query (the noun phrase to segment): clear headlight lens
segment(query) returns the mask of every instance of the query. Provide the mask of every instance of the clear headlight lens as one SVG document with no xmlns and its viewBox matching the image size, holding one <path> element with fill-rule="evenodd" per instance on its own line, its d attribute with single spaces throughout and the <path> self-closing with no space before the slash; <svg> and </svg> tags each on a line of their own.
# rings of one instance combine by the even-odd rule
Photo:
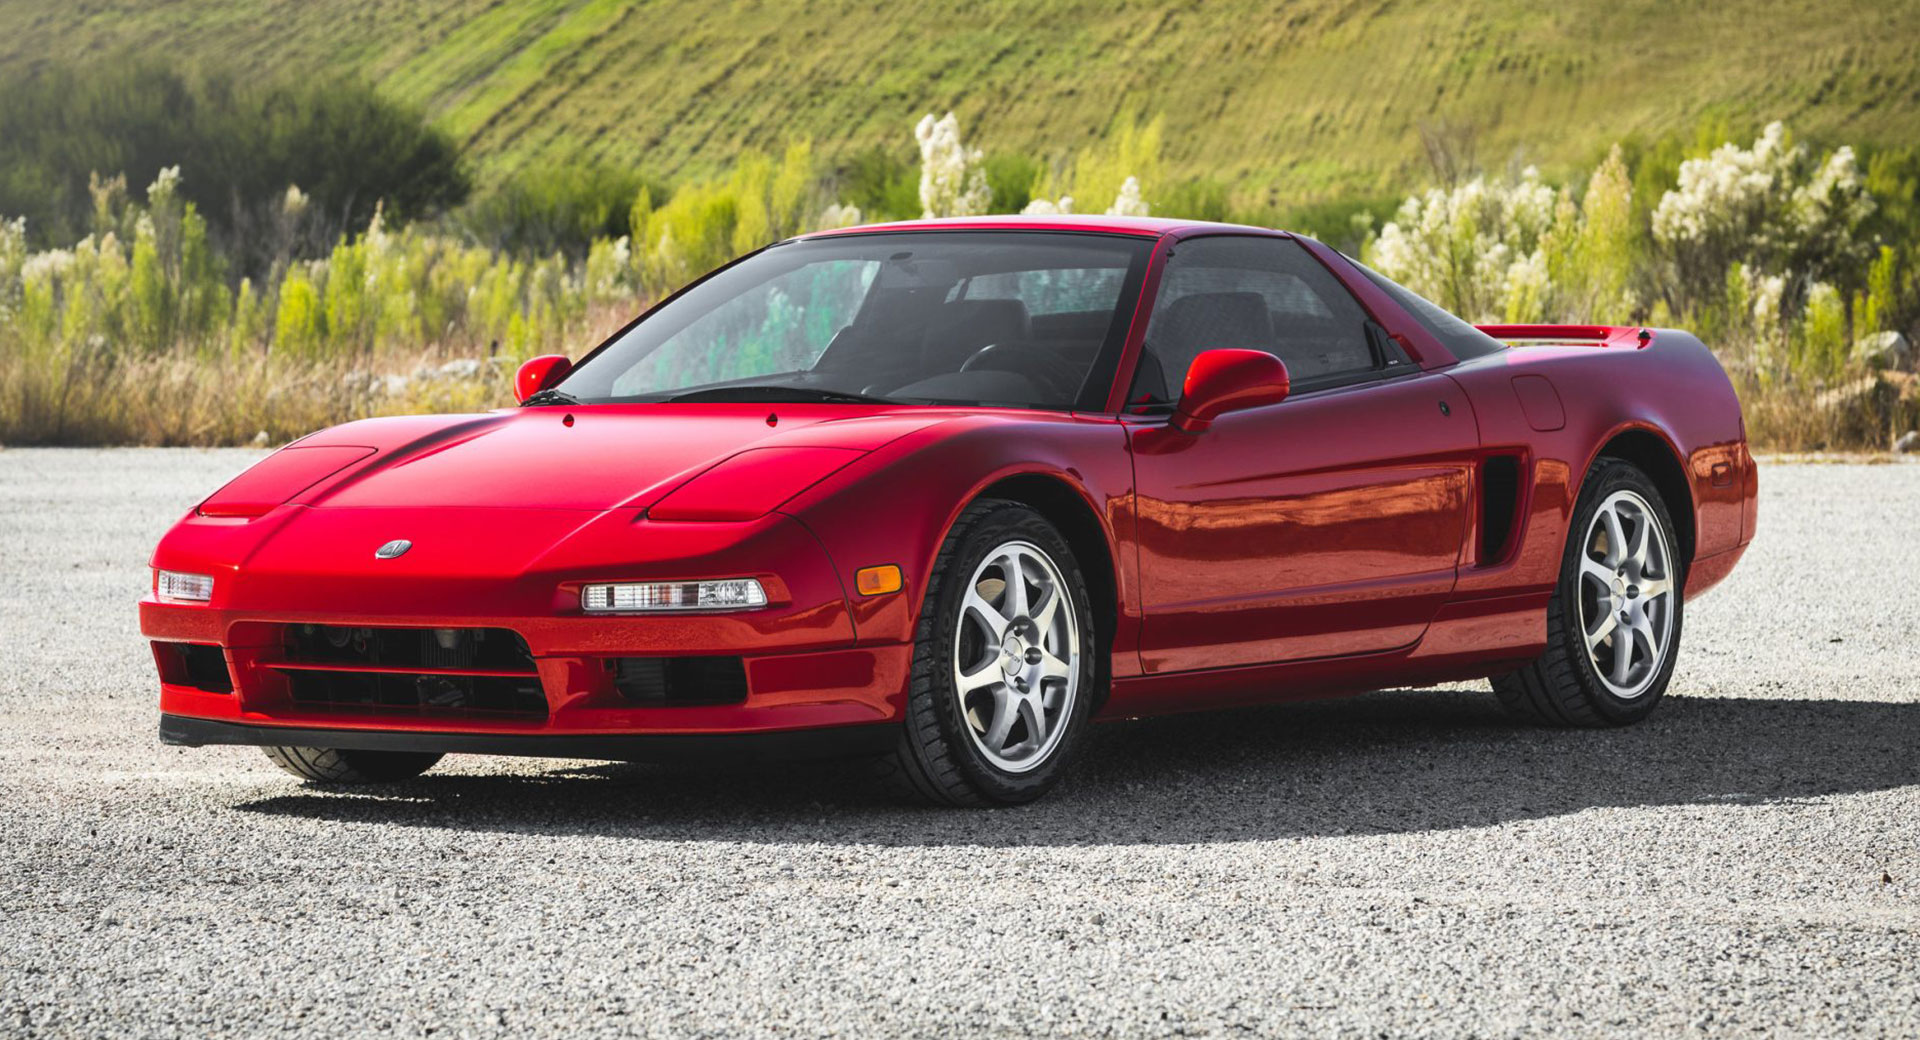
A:
<svg viewBox="0 0 1920 1040">
<path fill-rule="evenodd" d="M 705 610 L 752 609 L 767 605 L 766 593 L 760 583 L 752 578 L 706 581 L 594 584 L 584 586 L 581 591 L 581 608 L 588 613 L 630 613 Z"/>
<path fill-rule="evenodd" d="M 206 602 L 210 600 L 214 582 L 211 576 L 162 570 L 158 574 L 156 587 L 158 596 L 161 600 L 192 602 Z"/>
</svg>

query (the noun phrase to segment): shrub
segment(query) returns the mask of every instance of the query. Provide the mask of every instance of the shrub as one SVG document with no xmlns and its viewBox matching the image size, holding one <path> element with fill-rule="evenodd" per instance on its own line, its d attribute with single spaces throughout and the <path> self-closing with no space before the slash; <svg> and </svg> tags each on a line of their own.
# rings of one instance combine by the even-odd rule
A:
<svg viewBox="0 0 1920 1040">
<path fill-rule="evenodd" d="M 738 255 L 811 228 L 817 211 L 812 144 L 802 139 L 789 145 L 778 164 L 759 152 L 745 152 L 726 178 L 682 184 L 665 204 L 655 210 L 650 190 L 643 190 L 631 210 L 634 246 L 632 250 L 641 286 L 653 293 L 666 293 Z"/>
<path fill-rule="evenodd" d="M 1407 198 L 1369 250 L 1370 263 L 1408 287 L 1471 320 L 1536 319 L 1545 259 L 1541 251 L 1557 217 L 1557 193 L 1541 181 L 1537 170 L 1528 168 L 1512 181 L 1476 177 L 1450 189 L 1436 188 Z"/>
<path fill-rule="evenodd" d="M 1154 211 L 1161 215 L 1195 220 L 1224 221 L 1229 219 L 1230 199 L 1227 187 L 1219 181 L 1208 178 L 1195 178 L 1173 184 L 1163 189 L 1153 203 Z"/>
<path fill-rule="evenodd" d="M 185 194 L 225 252 L 244 272 L 261 273 L 270 262 L 288 185 L 298 184 L 313 201 L 309 216 L 319 224 L 294 247 L 308 254 L 344 229 L 364 227 L 380 205 L 391 222 L 429 215 L 464 199 L 469 186 L 452 139 L 426 125 L 418 113 L 385 99 L 363 84 L 345 80 L 247 85 L 224 73 L 190 74 L 140 58 L 118 57 L 89 65 L 13 71 L 0 82 L 0 213 L 26 216 L 32 241 L 43 246 L 74 241 L 96 228 L 95 178 L 123 174 L 137 185 L 153 183 L 164 167 L 181 167 Z"/>
<path fill-rule="evenodd" d="M 537 352 L 579 352 L 658 296 L 747 250 L 817 227 L 920 214 L 924 183 L 946 211 L 1071 209 L 1070 191 L 1085 191 L 1088 211 L 1233 219 L 1226 187 L 1208 179 L 1166 186 L 1156 179 L 1158 131 L 1122 118 L 1109 142 L 1080 150 L 1070 162 L 982 154 L 961 144 L 956 121 L 928 119 L 917 128 L 922 168 L 882 151 L 863 152 L 823 181 L 810 141 L 796 140 L 776 157 L 749 151 L 721 174 L 666 189 L 604 168 L 516 178 L 448 221 L 401 223 L 376 202 L 363 223 L 316 242 L 321 198 L 285 184 L 260 196 L 264 263 L 250 266 L 225 253 L 192 171 L 165 165 L 132 193 L 124 176 L 87 177 L 81 231 L 66 248 L 37 248 L 32 219 L 0 220 L 0 440 L 31 443 L 232 443 L 264 430 L 276 439 L 359 415 L 506 404 L 513 362 Z M 1755 442 L 1778 448 L 1866 446 L 1916 418 L 1913 372 L 1871 370 L 1895 363 L 1884 345 L 1861 350 L 1861 337 L 1881 329 L 1913 333 L 1920 314 L 1920 150 L 1859 156 L 1844 147 L 1817 156 L 1771 127 L 1749 148 L 1704 139 L 1689 147 L 1629 142 L 1562 186 L 1529 169 L 1507 176 L 1469 177 L 1390 203 L 1365 198 L 1239 215 L 1244 221 L 1314 231 L 1468 317 L 1482 320 L 1678 324 L 1695 330 L 1721 355 L 1745 400 Z M 836 315 L 816 305 L 808 343 L 830 338 Z M 762 352 L 798 350 L 743 328 Z"/>
<path fill-rule="evenodd" d="M 1798 449 L 1870 444 L 1917 418 L 1920 402 L 1911 373 L 1877 377 L 1855 346 L 1865 334 L 1891 329 L 1911 335 L 1920 290 L 1914 274 L 1913 184 L 1885 159 L 1864 178 L 1854 150 L 1841 146 L 1817 158 L 1776 123 L 1767 127 L 1749 148 L 1729 142 L 1697 148 L 1692 156 L 1656 147 L 1638 153 L 1672 175 L 1668 183 L 1629 168 L 1625 149 L 1615 148 L 1587 180 L 1583 194 L 1547 186 L 1530 169 L 1516 179 L 1484 178 L 1411 196 L 1364 250 L 1377 268 L 1475 320 L 1674 324 L 1692 328 L 1719 353 L 1749 405 L 1749 428 L 1757 441 Z M 1886 185 L 1892 219 L 1873 220 L 1883 207 L 1870 183 Z M 1643 189 L 1659 193 L 1651 204 L 1641 197 Z"/>
<path fill-rule="evenodd" d="M 928 113 L 916 126 L 914 133 L 920 147 L 921 169 L 919 192 L 923 216 L 928 218 L 970 216 L 990 212 L 992 198 L 983 167 L 983 156 L 979 149 L 968 149 L 961 140 L 957 117 L 950 111 L 940 120 Z"/>
<path fill-rule="evenodd" d="M 578 167 L 546 167 L 524 172 L 479 196 L 456 215 L 454 222 L 478 244 L 524 256 L 546 256 L 560 251 L 573 260 L 583 260 L 595 239 L 612 239 L 631 235 L 631 204 L 643 189 L 655 196 L 665 196 L 664 186 L 633 171 L 590 165 Z"/>
<path fill-rule="evenodd" d="M 1034 190 L 1043 175 L 1043 164 L 1026 155 L 999 153 L 987 157 L 984 162 L 984 174 L 994 208 L 1003 212 L 1016 213 L 1024 210 L 1033 197 Z"/>
<path fill-rule="evenodd" d="M 918 170 L 911 162 L 876 144 L 852 156 L 838 172 L 838 197 L 858 209 L 869 219 L 877 221 L 902 220 L 918 217 L 921 212 L 918 190 Z M 989 180 L 993 176 L 989 165 Z"/>
<path fill-rule="evenodd" d="M 1797 308 L 1816 282 L 1839 282 L 1844 289 L 1857 288 L 1873 247 L 1858 234 L 1875 205 L 1862 182 L 1852 148 L 1841 147 L 1815 162 L 1805 146 L 1793 142 L 1781 123 L 1775 122 L 1748 148 L 1723 143 L 1708 155 L 1683 161 L 1678 171 L 1677 186 L 1662 197 L 1652 216 L 1653 237 L 1672 253 L 1678 304 L 1682 309 L 1717 302 L 1718 274 L 1735 262 L 1786 274 L 1789 308 Z"/>
</svg>

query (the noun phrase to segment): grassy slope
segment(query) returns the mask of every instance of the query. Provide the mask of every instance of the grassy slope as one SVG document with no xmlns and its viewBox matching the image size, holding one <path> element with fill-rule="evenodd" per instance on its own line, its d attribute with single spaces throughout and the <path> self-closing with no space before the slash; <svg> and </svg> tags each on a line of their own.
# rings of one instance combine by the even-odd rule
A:
<svg viewBox="0 0 1920 1040">
<path fill-rule="evenodd" d="M 858 0 L 630 3 L 613 0 L 32 0 L 0 0 L 0 62 L 29 63 L 131 46 L 269 72 L 354 71 L 425 108 L 474 147 L 490 177 L 533 163 L 591 156 L 669 176 L 715 168 L 744 144 L 775 148 L 791 132 L 810 133 L 828 156 L 879 141 L 911 151 L 910 124 L 923 111 L 957 108 L 973 144 L 1062 158 L 1102 130 L 1122 104 L 1165 117 L 1169 175 L 1209 175 L 1231 183 L 1243 205 L 1391 191 L 1405 186 L 1422 166 L 1421 126 L 1470 126 L 1481 162 L 1538 161 L 1549 168 L 1585 162 L 1619 136 L 1687 132 L 1705 115 L 1742 129 L 1776 117 L 1819 139 L 1905 144 L 1920 138 L 1920 3 L 1915 0 L 1779 0 L 1775 3 L 1627 0 L 1306 0 L 1114 5 L 1083 0 L 973 0 L 930 15 L 923 6 Z"/>
</svg>

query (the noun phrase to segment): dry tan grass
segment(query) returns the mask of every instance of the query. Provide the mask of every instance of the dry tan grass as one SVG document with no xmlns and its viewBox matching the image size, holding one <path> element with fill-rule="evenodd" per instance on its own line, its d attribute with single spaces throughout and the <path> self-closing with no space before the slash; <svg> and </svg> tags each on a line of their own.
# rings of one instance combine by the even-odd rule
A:
<svg viewBox="0 0 1920 1040">
<path fill-rule="evenodd" d="M 476 410 L 511 404 L 511 364 L 484 365 L 474 378 L 410 379 L 421 368 L 436 370 L 447 359 L 435 353 L 383 358 L 374 367 L 361 360 L 302 361 L 263 355 L 229 356 L 179 351 L 148 358 L 73 357 L 63 366 L 36 365 L 17 355 L 0 357 L 0 442 L 15 445 L 225 445 L 253 443 L 263 434 L 267 443 L 283 443 L 324 426 L 375 415 Z M 383 377 L 390 374 L 407 378 L 388 393 Z"/>
<path fill-rule="evenodd" d="M 1765 386 L 1751 382 L 1740 388 L 1749 439 L 1757 450 L 1780 453 L 1885 452 L 1901 433 L 1920 427 L 1920 377 L 1908 372 L 1884 372 L 1858 377 L 1833 391 L 1815 392 L 1795 387 Z"/>
<path fill-rule="evenodd" d="M 371 416 L 475 411 L 512 405 L 512 377 L 523 358 L 505 353 L 488 354 L 493 345 L 465 342 L 319 358 L 294 357 L 257 347 L 235 352 L 183 344 L 159 354 L 142 356 L 99 346 L 30 351 L 0 341 L 0 445 L 92 445 L 219 446 L 258 443 L 281 444 L 321 428 Z M 575 358 L 626 323 L 645 303 L 637 302 L 596 306 L 568 328 Z M 441 368 L 452 360 L 477 364 L 474 374 L 446 374 Z"/>
<path fill-rule="evenodd" d="M 515 358 L 486 359 L 473 376 L 443 376 L 441 365 L 469 355 L 444 349 L 343 359 L 303 360 L 251 352 L 239 355 L 182 348 L 156 357 L 116 357 L 104 352 L 33 360 L 14 352 L 0 353 L 0 445 L 131 445 L 216 446 L 265 442 L 279 444 L 327 426 L 368 416 L 472 411 L 511 405 Z M 1920 377 L 1899 372 L 1873 376 L 1863 392 L 1830 395 L 1751 383 L 1741 388 L 1749 436 L 1757 450 L 1780 453 L 1886 451 L 1895 436 L 1920 426 Z M 611 311 L 595 323 L 605 331 L 616 327 L 621 314 Z"/>
</svg>

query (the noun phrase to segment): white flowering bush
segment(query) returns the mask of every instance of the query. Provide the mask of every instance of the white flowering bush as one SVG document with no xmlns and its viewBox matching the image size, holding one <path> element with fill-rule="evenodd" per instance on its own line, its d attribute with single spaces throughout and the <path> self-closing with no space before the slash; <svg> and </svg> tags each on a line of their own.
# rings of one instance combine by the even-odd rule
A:
<svg viewBox="0 0 1920 1040">
<path fill-rule="evenodd" d="M 835 229 L 855 226 L 863 223 L 863 215 L 859 206 L 851 204 L 835 203 L 825 208 L 816 222 L 818 229 Z"/>
<path fill-rule="evenodd" d="M 1872 369 L 1899 355 L 1872 346 L 1880 329 L 1914 333 L 1920 299 L 1920 243 L 1876 238 L 1876 201 L 1854 150 L 1843 146 L 1817 156 L 1774 122 L 1749 144 L 1727 143 L 1677 165 L 1671 186 L 1648 206 L 1634 199 L 1634 181 L 1617 147 L 1586 181 L 1583 191 L 1552 188 L 1531 169 L 1512 179 L 1479 178 L 1407 197 L 1387 224 L 1363 243 L 1363 258 L 1387 275 L 1475 321 L 1678 325 L 1694 331 L 1719 354 L 1744 397 L 1753 435 L 1783 447 L 1813 448 L 1871 443 L 1920 422 L 1920 394 L 1905 373 L 1892 380 Z M 1890 191 L 1912 190 L 1882 178 Z"/>
<path fill-rule="evenodd" d="M 1781 123 L 1774 121 L 1748 148 L 1730 142 L 1680 165 L 1677 186 L 1663 196 L 1652 214 L 1653 237 L 1671 252 L 1677 279 L 1689 305 L 1711 302 L 1723 284 L 1719 274 L 1737 263 L 1784 277 L 1785 317 L 1799 312 L 1814 282 L 1845 282 L 1861 270 L 1873 255 L 1875 245 L 1860 233 L 1873 208 L 1851 148 L 1841 147 L 1816 163 L 1804 145 L 1794 143 Z"/>
<path fill-rule="evenodd" d="M 1114 203 L 1105 211 L 1108 216 L 1144 217 L 1150 215 L 1150 207 L 1144 199 L 1138 177 L 1128 176 L 1124 181 L 1116 196 Z"/>
<path fill-rule="evenodd" d="M 611 240 L 600 238 L 591 243 L 584 267 L 584 280 L 587 302 L 596 304 L 617 302 L 631 298 L 638 288 L 631 256 L 630 236 L 620 236 Z"/>
<path fill-rule="evenodd" d="M 0 323 L 5 323 L 18 306 L 22 288 L 23 274 L 30 257 L 26 239 L 26 220 L 22 217 L 11 220 L 0 219 Z"/>
<path fill-rule="evenodd" d="M 1537 320 L 1548 288 L 1545 257 L 1540 253 L 1557 220 L 1558 193 L 1541 181 L 1537 170 L 1529 166 L 1515 181 L 1501 181 L 1478 177 L 1451 189 L 1436 188 L 1406 199 L 1366 252 L 1369 263 L 1391 278 L 1472 320 Z"/>
<path fill-rule="evenodd" d="M 920 198 L 925 218 L 969 216 L 988 213 L 992 200 L 983 165 L 983 154 L 979 149 L 967 149 L 961 139 L 958 121 L 953 112 L 937 120 L 929 113 L 916 125 L 914 133 L 921 153 Z"/>
</svg>

